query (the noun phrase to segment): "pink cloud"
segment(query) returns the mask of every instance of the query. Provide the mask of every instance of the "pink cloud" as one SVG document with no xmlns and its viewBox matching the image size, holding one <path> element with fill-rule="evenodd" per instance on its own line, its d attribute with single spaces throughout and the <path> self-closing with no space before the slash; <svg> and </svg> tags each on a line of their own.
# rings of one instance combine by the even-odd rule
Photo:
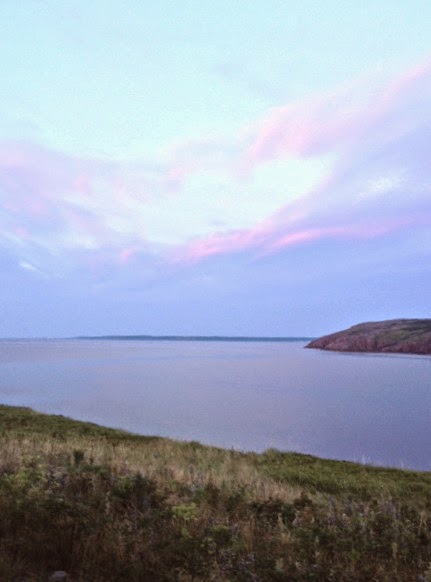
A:
<svg viewBox="0 0 431 582">
<path fill-rule="evenodd" d="M 325 240 L 339 240 L 358 241 L 377 238 L 413 228 L 431 226 L 431 210 L 427 213 L 420 213 L 414 212 L 410 215 L 384 218 L 376 220 L 361 220 L 344 224 L 315 227 L 309 227 L 298 224 L 296 228 L 289 229 L 284 233 L 281 225 L 267 223 L 265 227 L 261 225 L 252 230 L 216 235 L 195 241 L 184 247 L 181 252 L 175 254 L 175 262 L 194 263 L 213 256 L 234 254 L 246 251 L 252 251 L 258 256 L 270 255 L 289 248 Z"/>
<path fill-rule="evenodd" d="M 403 102 L 419 92 L 425 83 L 428 88 L 431 69 L 430 60 L 414 67 L 388 84 L 377 86 L 373 81 L 374 91 L 361 79 L 333 91 L 310 99 L 274 109 L 250 130 L 249 145 L 241 164 L 244 169 L 251 169 L 264 162 L 273 159 L 292 156 L 305 157 L 316 155 L 347 147 L 368 135 L 371 128 L 375 128 L 389 117 L 394 114 Z"/>
<path fill-rule="evenodd" d="M 184 262 L 193 263 L 212 256 L 218 255 L 235 253 L 249 248 L 254 245 L 259 238 L 254 231 L 240 231 L 232 233 L 222 234 L 214 234 L 205 238 L 200 239 L 187 245 L 179 252 L 175 252 L 173 256 L 174 262 Z"/>
<path fill-rule="evenodd" d="M 413 215 L 408 217 L 398 217 L 391 219 L 381 219 L 375 222 L 370 221 L 341 225 L 305 229 L 282 236 L 268 247 L 267 252 L 271 253 L 282 249 L 303 243 L 312 242 L 328 239 L 341 239 L 352 240 L 371 239 L 383 236 L 413 226 L 420 224 L 430 224 L 431 215 L 428 217 Z"/>
<path fill-rule="evenodd" d="M 163 153 L 158 162 L 139 161 L 129 162 L 73 157 L 39 146 L 16 142 L 0 142 L 0 207 L 5 211 L 0 218 L 0 231 L 23 241 L 55 251 L 62 248 L 107 249 L 117 263 L 128 265 L 136 254 L 149 245 L 144 229 L 136 218 L 154 201 L 167 200 L 174 194 L 181 200 L 183 183 L 189 175 L 210 173 L 231 180 L 233 199 L 238 179 L 237 168 L 247 171 L 251 180 L 254 169 L 270 160 L 335 153 L 333 171 L 303 197 L 282 207 L 270 217 L 264 216 L 251 228 L 242 230 L 231 228 L 225 232 L 215 225 L 212 233 L 197 239 L 192 231 L 188 235 L 191 242 L 171 247 L 172 260 L 179 263 L 201 261 L 209 257 L 250 251 L 258 255 L 328 239 L 340 240 L 376 237 L 420 225 L 430 210 L 429 152 L 431 145 L 431 113 L 428 106 L 431 93 L 431 64 L 427 62 L 413 68 L 385 85 L 373 83 L 371 90 L 363 78 L 331 92 L 272 110 L 265 117 L 232 136 L 206 136 L 199 140 L 177 144 Z M 392 174 L 402 171 L 406 177 L 395 188 Z M 389 189 L 368 186 L 379 182 Z M 202 197 L 218 194 L 202 191 Z M 169 254 L 164 247 L 160 255 Z"/>
<path fill-rule="evenodd" d="M 130 263 L 133 258 L 137 253 L 138 251 L 139 250 L 133 247 L 128 247 L 123 249 L 122 249 L 119 254 L 119 260 L 121 264 L 126 264 Z"/>
<path fill-rule="evenodd" d="M 223 233 L 192 242 L 184 247 L 181 257 L 185 260 L 201 260 L 207 257 L 248 251 L 258 255 L 279 252 L 284 249 L 325 240 L 344 240 L 359 241 L 431 226 L 431 180 L 429 176 L 429 153 L 431 146 L 431 111 L 428 106 L 431 95 L 431 64 L 427 62 L 411 69 L 375 93 L 358 108 L 351 108 L 348 91 L 344 91 L 345 105 L 341 98 L 342 92 L 337 93 L 334 101 L 337 105 L 332 114 L 321 117 L 325 109 L 329 112 L 330 98 L 327 94 L 303 105 L 291 106 L 275 111 L 259 126 L 246 156 L 252 168 L 274 157 L 297 155 L 306 156 L 339 148 L 338 156 L 331 173 L 305 196 L 286 205 L 263 222 L 248 230 Z"/>
<path fill-rule="evenodd" d="M 393 79 L 385 80 L 369 75 L 354 80 L 332 90 L 270 110 L 260 119 L 237 131 L 234 136 L 206 136 L 199 140 L 177 142 L 165 151 L 168 166 L 166 178 L 173 191 L 179 192 L 188 176 L 199 173 L 229 174 L 234 180 L 249 174 L 260 165 L 272 160 L 293 157 L 303 158 L 331 153 L 343 154 L 346 149 L 357 146 L 358 142 L 369 139 L 371 130 L 377 131 L 380 126 L 397 116 L 404 103 L 413 101 L 422 91 L 429 91 L 431 60 L 426 60 Z"/>
<path fill-rule="evenodd" d="M 120 231 L 112 227 L 118 217 L 125 221 L 131 212 L 137 213 L 156 195 L 165 191 L 163 168 L 153 168 L 144 162 L 125 163 L 93 158 L 80 158 L 57 152 L 38 145 L 21 142 L 3 141 L 0 145 L 0 209 L 4 210 L 3 219 L 0 215 L 0 234 L 7 238 L 17 232 L 26 232 L 26 241 L 58 251 L 63 247 L 86 245 L 99 247 L 122 244 Z M 135 232 L 135 238 L 142 241 L 143 234 Z"/>
</svg>

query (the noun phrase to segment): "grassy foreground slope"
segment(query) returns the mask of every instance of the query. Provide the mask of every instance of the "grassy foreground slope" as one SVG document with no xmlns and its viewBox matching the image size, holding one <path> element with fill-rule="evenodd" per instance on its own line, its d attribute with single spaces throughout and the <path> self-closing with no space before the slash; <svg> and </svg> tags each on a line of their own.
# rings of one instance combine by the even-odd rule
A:
<svg viewBox="0 0 431 582">
<path fill-rule="evenodd" d="M 431 581 L 431 474 L 370 467 L 345 462 L 325 461 L 310 456 L 270 450 L 263 454 L 245 453 L 159 438 L 139 436 L 61 417 L 39 414 L 28 409 L 0 406 L 0 581 L 46 581 L 55 570 L 67 570 L 72 581 L 266 581 Z"/>
</svg>

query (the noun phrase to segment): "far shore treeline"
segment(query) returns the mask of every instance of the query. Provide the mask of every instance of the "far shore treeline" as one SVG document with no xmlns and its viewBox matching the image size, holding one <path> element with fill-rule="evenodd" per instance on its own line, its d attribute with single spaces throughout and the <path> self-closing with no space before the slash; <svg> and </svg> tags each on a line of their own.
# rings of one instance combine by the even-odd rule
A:
<svg viewBox="0 0 431 582">
<path fill-rule="evenodd" d="M 79 336 L 72 339 L 105 340 L 145 341 L 207 341 L 240 342 L 286 342 L 309 341 L 314 338 L 308 337 L 280 337 L 250 336 L 216 336 L 172 335 L 102 335 L 100 336 Z"/>
</svg>

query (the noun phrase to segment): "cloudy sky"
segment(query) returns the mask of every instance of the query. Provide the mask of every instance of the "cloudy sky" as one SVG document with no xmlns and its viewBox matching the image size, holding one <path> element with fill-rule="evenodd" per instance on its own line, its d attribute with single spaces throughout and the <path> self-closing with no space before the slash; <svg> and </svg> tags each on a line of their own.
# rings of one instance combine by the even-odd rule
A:
<svg viewBox="0 0 431 582">
<path fill-rule="evenodd" d="M 0 8 L 0 336 L 13 337 L 119 333 L 132 334 L 320 335 L 362 321 L 401 317 L 431 317 L 431 3 L 427 0 L 376 0 L 372 2 L 297 0 L 159 0 L 2 0 Z"/>
</svg>

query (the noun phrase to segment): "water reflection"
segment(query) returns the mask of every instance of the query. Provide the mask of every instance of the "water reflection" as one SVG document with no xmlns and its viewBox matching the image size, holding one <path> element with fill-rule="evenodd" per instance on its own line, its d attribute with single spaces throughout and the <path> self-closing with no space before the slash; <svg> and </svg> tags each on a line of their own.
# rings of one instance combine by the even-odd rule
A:
<svg viewBox="0 0 431 582">
<path fill-rule="evenodd" d="M 260 452 L 269 447 L 306 452 L 322 456 L 430 470 L 431 425 L 428 418 L 431 405 L 431 358 L 423 357 L 340 354 L 303 349 L 304 343 L 156 342 L 66 340 L 62 341 L 1 341 L 0 346 L 0 400 L 5 403 L 30 406 L 38 410 L 67 415 L 145 434 L 155 434 Z"/>
</svg>

